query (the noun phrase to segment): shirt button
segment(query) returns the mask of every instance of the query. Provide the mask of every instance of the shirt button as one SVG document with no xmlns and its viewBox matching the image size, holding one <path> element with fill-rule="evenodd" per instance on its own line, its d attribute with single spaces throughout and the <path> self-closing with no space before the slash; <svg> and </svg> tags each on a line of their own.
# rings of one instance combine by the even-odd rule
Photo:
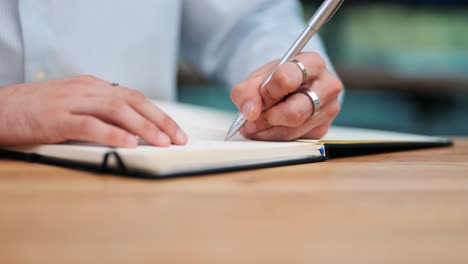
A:
<svg viewBox="0 0 468 264">
<path fill-rule="evenodd" d="M 37 81 L 41 81 L 45 79 L 47 75 L 45 71 L 41 70 L 40 70 L 36 72 L 35 76 L 35 80 Z"/>
</svg>

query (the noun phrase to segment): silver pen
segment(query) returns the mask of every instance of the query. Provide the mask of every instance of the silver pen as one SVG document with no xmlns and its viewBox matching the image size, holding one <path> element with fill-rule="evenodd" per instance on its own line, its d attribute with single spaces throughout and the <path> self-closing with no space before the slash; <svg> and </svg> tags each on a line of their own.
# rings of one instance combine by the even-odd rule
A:
<svg viewBox="0 0 468 264">
<path fill-rule="evenodd" d="M 302 33 L 288 50 L 279 62 L 273 69 L 269 76 L 263 82 L 259 89 L 261 89 L 269 82 L 276 71 L 281 65 L 287 62 L 300 53 L 315 33 L 326 23 L 327 23 L 336 12 L 344 1 L 345 0 L 325 0 L 318 10 L 315 13 L 308 22 L 306 27 Z M 231 126 L 225 138 L 227 140 L 237 134 L 239 130 L 243 127 L 247 120 L 241 112 L 239 112 L 237 117 Z"/>
</svg>

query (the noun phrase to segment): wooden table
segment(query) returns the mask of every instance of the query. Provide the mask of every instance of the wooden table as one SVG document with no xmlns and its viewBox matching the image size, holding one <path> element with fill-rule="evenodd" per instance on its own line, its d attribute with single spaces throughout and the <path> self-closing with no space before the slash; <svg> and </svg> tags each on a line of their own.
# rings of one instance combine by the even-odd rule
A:
<svg viewBox="0 0 468 264">
<path fill-rule="evenodd" d="M 0 159 L 0 263 L 426 263 L 468 263 L 468 139 L 458 139 L 454 148 L 430 149 L 343 159 L 313 164 L 179 179 L 152 181 L 86 173 L 61 168 Z"/>
</svg>

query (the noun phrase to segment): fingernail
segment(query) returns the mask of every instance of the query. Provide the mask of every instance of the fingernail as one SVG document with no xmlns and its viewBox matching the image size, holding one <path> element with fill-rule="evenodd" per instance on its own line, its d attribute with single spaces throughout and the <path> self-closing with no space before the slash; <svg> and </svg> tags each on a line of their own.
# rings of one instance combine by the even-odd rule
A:
<svg viewBox="0 0 468 264">
<path fill-rule="evenodd" d="M 187 136 L 185 132 L 180 129 L 178 129 L 178 131 L 176 133 L 176 137 L 177 141 L 181 144 L 185 144 L 187 140 Z"/>
<path fill-rule="evenodd" d="M 133 135 L 128 135 L 126 139 L 126 146 L 131 147 L 137 146 L 138 144 L 138 142 L 135 136 Z"/>
<path fill-rule="evenodd" d="M 248 100 L 250 101 L 245 102 L 242 107 L 242 112 L 244 116 L 248 118 L 251 117 L 254 111 L 255 106 L 253 102 L 254 101 Z"/>
<path fill-rule="evenodd" d="M 157 141 L 161 144 L 165 145 L 169 145 L 171 142 L 170 138 L 164 133 L 162 132 L 158 132 L 156 136 Z"/>
<path fill-rule="evenodd" d="M 249 134 L 251 134 L 255 133 L 257 128 L 256 127 L 255 123 L 251 122 L 247 122 L 244 126 L 245 131 Z"/>
</svg>

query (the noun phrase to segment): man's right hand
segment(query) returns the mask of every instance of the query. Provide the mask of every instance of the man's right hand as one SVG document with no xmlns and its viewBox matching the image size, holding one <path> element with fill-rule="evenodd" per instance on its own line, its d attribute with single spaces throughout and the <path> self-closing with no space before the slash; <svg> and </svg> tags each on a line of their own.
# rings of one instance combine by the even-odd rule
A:
<svg viewBox="0 0 468 264">
<path fill-rule="evenodd" d="M 70 140 L 77 140 L 97 143 L 114 147 L 136 147 L 138 142 L 135 136 L 139 136 L 148 143 L 157 146 L 167 146 L 171 144 L 184 145 L 187 141 L 187 136 L 173 120 L 156 106 L 140 92 L 120 86 L 113 86 L 109 83 L 92 76 L 85 75 L 77 77 L 47 81 L 38 83 L 21 84 L 0 88 L 0 146 L 11 146 L 29 144 L 58 143 Z"/>
</svg>

